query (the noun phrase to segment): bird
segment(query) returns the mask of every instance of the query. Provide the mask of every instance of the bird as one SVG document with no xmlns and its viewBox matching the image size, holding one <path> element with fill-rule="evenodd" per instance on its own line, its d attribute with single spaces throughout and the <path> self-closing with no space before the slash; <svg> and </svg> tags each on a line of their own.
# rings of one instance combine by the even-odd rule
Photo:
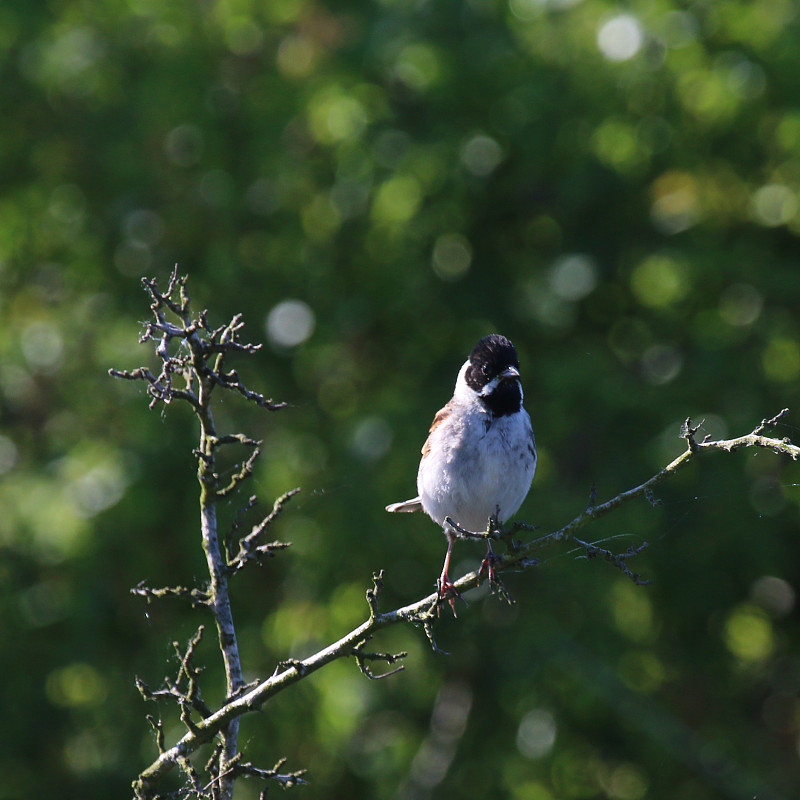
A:
<svg viewBox="0 0 800 800">
<path fill-rule="evenodd" d="M 485 531 L 491 518 L 501 525 L 516 513 L 529 492 L 536 469 L 537 451 L 530 416 L 524 408 L 519 360 L 514 344 L 502 334 L 491 334 L 480 339 L 458 372 L 453 397 L 435 415 L 423 448 L 417 476 L 418 496 L 385 506 L 389 513 L 422 511 L 441 526 L 447 539 L 447 549 L 441 574 L 437 582 L 439 601 L 447 598 L 455 616 L 455 587 L 448 575 L 453 544 L 462 532 Z M 493 578 L 491 542 L 487 539 L 488 550 L 482 566 L 488 566 L 490 582 Z"/>
</svg>

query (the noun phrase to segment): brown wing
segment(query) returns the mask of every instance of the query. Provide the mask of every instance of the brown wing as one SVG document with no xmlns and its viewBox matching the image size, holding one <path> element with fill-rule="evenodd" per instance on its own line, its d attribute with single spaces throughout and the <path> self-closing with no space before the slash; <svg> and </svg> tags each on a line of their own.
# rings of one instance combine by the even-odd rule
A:
<svg viewBox="0 0 800 800">
<path fill-rule="evenodd" d="M 430 449 L 431 434 L 452 414 L 453 401 L 451 400 L 442 408 L 436 414 L 429 430 L 429 435 L 421 450 L 423 458 L 427 456 Z"/>
</svg>

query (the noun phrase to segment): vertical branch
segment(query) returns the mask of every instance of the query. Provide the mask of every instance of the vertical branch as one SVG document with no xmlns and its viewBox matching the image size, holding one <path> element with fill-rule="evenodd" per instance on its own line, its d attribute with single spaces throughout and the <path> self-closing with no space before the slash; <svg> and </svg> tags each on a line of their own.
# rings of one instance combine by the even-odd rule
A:
<svg viewBox="0 0 800 800">
<path fill-rule="evenodd" d="M 218 528 L 217 512 L 219 484 L 216 469 L 216 452 L 218 440 L 211 405 L 212 382 L 200 372 L 197 414 L 200 424 L 200 447 L 197 453 L 200 490 L 201 534 L 210 580 L 208 605 L 214 615 L 226 676 L 226 696 L 230 698 L 241 689 L 244 683 L 237 639 L 229 593 L 227 563 L 221 546 Z M 238 753 L 239 718 L 232 718 L 221 733 L 223 746 L 218 767 L 220 778 L 220 790 L 223 797 L 232 797 L 234 774 L 227 768 Z"/>
</svg>

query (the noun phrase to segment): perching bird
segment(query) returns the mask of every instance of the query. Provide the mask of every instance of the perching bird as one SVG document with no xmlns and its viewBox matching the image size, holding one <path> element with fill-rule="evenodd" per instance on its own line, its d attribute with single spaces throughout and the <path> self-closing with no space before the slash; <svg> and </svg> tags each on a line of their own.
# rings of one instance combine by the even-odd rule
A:
<svg viewBox="0 0 800 800">
<path fill-rule="evenodd" d="M 421 510 L 442 526 L 448 542 L 443 568 L 438 583 L 439 597 L 448 597 L 453 611 L 455 588 L 448 575 L 452 548 L 458 532 L 444 520 L 448 517 L 460 527 L 472 532 L 485 531 L 491 517 L 501 525 L 518 510 L 530 489 L 537 462 L 536 446 L 529 415 L 522 406 L 523 397 L 517 353 L 512 343 L 503 336 L 494 333 L 479 340 L 458 374 L 453 397 L 435 416 L 423 448 L 417 479 L 418 497 L 386 506 L 388 512 L 411 512 Z M 491 545 L 486 558 L 491 576 Z"/>
</svg>

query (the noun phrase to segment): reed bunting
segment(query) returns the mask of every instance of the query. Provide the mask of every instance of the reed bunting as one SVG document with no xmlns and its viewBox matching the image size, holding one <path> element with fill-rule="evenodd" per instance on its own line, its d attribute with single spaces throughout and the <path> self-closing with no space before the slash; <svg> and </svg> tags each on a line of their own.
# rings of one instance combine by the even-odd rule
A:
<svg viewBox="0 0 800 800">
<path fill-rule="evenodd" d="M 423 448 L 417 479 L 418 497 L 385 507 L 388 512 L 406 512 L 423 511 L 442 527 L 448 542 L 442 572 L 437 584 L 440 599 L 447 598 L 455 614 L 455 588 L 448 575 L 453 544 L 460 534 L 457 529 L 447 522 L 447 517 L 461 528 L 472 532 L 485 531 L 491 517 L 501 525 L 518 510 L 530 489 L 537 462 L 536 446 L 529 415 L 522 406 L 523 397 L 517 353 L 512 343 L 504 336 L 494 334 L 481 338 L 459 371 L 453 397 L 435 416 Z M 488 550 L 483 566 L 488 564 L 490 580 L 493 576 L 491 544 L 487 538 Z"/>
</svg>

